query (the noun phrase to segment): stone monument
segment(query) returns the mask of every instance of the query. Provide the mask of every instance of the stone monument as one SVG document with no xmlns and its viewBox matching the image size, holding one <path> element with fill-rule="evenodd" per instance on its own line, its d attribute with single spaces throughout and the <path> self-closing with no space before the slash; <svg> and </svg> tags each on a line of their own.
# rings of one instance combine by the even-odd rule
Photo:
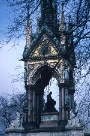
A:
<svg viewBox="0 0 90 136">
<path fill-rule="evenodd" d="M 39 5 L 41 6 L 40 11 L 41 9 L 40 17 L 38 20 L 37 30 L 35 35 L 32 34 L 30 19 L 30 1 L 28 0 L 26 6 L 27 4 L 27 14 L 26 37 L 26 44 L 24 49 L 22 61 L 24 61 L 25 77 L 24 81 L 25 83 L 26 94 L 27 98 L 25 102 L 23 124 L 22 122 L 23 127 L 22 130 L 19 124 L 19 120 L 17 119 L 12 123 L 12 127 L 11 129 L 7 129 L 6 134 L 6 136 L 84 136 L 82 129 L 82 128 L 79 123 L 79 121 L 74 115 L 71 110 L 73 109 L 74 111 L 74 95 L 75 91 L 73 73 L 76 65 L 73 41 L 73 30 L 72 25 L 70 20 L 66 22 L 65 20 L 64 11 L 64 6 L 62 3 L 62 7 L 61 18 L 59 22 L 57 14 L 58 7 L 57 2 L 54 0 L 40 0 L 40 4 Z M 59 93 L 59 110 L 58 112 L 55 108 L 56 101 L 51 97 L 53 90 L 47 96 L 47 101 L 44 109 L 43 101 L 44 95 L 44 91 L 45 87 L 49 84 L 49 82 L 52 77 L 56 79 L 58 83 Z M 70 113 L 70 117 L 69 119 L 69 115 Z M 71 49 L 69 48 L 72 47 Z"/>
</svg>

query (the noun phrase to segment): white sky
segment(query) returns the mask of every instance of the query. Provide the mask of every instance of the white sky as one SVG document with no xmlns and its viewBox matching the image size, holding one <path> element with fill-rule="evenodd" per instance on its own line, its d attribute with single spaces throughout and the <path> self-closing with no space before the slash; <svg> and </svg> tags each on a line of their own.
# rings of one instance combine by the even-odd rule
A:
<svg viewBox="0 0 90 136">
<path fill-rule="evenodd" d="M 12 48 L 12 47 L 14 43 L 14 41 L 13 40 L 9 42 L 9 43 L 3 46 L 3 48 L 0 48 L 0 95 L 3 94 L 10 94 L 20 92 L 24 91 L 23 90 L 23 84 L 24 86 L 23 82 L 12 83 L 12 81 L 13 77 L 15 79 L 18 74 L 22 73 L 24 69 L 23 68 L 23 62 L 19 61 L 19 60 L 22 56 L 25 44 L 25 40 L 21 39 L 21 40 L 16 42 L 18 42 L 18 45 Z M 6 39 L 6 35 L 3 34 L 6 33 L 7 29 L 7 27 L 9 24 L 13 16 L 12 11 L 11 11 L 9 6 L 7 6 L 7 2 L 4 0 L 2 1 L 0 1 L 0 47 L 2 46 L 1 43 L 2 45 L 1 39 L 2 41 L 6 40 L 4 41 L 8 40 Z M 20 65 L 20 69 L 15 70 L 17 69 L 15 68 L 19 65 Z M 11 76 L 14 75 L 16 76 Z"/>
<path fill-rule="evenodd" d="M 53 100 L 54 99 L 56 102 L 55 108 L 59 111 L 59 89 L 58 84 L 56 79 L 52 77 L 49 82 L 49 84 L 46 88 L 45 86 L 44 92 L 45 96 L 44 94 L 45 103 L 47 100 L 47 95 L 50 93 L 48 92 L 52 92 L 52 96 L 51 94 Z"/>
<path fill-rule="evenodd" d="M 20 41 L 20 46 L 18 46 L 11 48 L 13 44 L 13 41 L 11 42 L 7 45 L 4 46 L 0 51 L 0 94 L 5 94 L 5 93 L 9 94 L 16 93 L 20 91 L 21 93 L 23 90 L 23 82 L 17 82 L 15 83 L 14 81 L 14 84 L 12 79 L 14 79 L 12 78 L 16 79 L 16 77 L 18 74 L 23 74 L 22 73 L 24 69 L 23 66 L 23 62 L 21 61 L 19 61 L 22 57 L 24 46 L 25 42 L 24 44 L 24 41 Z M 15 69 L 19 66 L 20 64 L 20 68 L 19 69 Z M 21 79 L 21 76 L 19 75 L 20 77 Z"/>
</svg>

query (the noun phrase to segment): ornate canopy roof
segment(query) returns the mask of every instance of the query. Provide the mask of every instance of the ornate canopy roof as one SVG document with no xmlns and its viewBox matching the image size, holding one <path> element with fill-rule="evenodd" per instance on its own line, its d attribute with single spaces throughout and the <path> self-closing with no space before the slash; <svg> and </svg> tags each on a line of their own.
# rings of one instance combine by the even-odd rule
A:
<svg viewBox="0 0 90 136">
<path fill-rule="evenodd" d="M 64 49 L 63 44 L 62 46 L 56 37 L 53 33 L 48 27 L 44 26 L 40 29 L 40 32 L 36 34 L 29 47 L 27 49 L 26 47 L 23 53 L 23 58 L 24 60 L 28 59 L 30 55 L 37 46 L 39 42 L 43 35 L 47 35 L 47 36 L 52 42 L 55 48 L 58 52 L 58 54 L 62 54 L 62 52 L 66 50 Z"/>
</svg>

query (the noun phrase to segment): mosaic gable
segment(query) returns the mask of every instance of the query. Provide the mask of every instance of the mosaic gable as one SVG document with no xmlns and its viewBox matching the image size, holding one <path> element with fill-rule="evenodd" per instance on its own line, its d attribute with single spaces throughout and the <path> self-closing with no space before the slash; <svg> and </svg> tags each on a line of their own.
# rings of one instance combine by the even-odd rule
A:
<svg viewBox="0 0 90 136">
<path fill-rule="evenodd" d="M 33 53 L 29 56 L 36 57 L 43 57 L 50 56 L 54 56 L 58 55 L 58 51 L 54 44 L 52 42 L 47 36 L 48 35 L 43 35 L 36 47 L 32 52 Z"/>
</svg>

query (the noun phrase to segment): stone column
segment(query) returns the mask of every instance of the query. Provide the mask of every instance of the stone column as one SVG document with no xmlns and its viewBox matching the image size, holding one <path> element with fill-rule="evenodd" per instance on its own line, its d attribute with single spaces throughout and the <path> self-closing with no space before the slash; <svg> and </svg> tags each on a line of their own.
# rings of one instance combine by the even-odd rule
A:
<svg viewBox="0 0 90 136">
<path fill-rule="evenodd" d="M 32 115 L 33 103 L 33 91 L 31 87 L 30 88 L 28 91 L 27 98 L 28 96 L 27 100 L 28 98 L 28 122 L 32 122 L 33 120 L 32 121 L 33 117 Z"/>
<path fill-rule="evenodd" d="M 33 121 L 34 125 L 36 121 L 36 102 L 35 91 L 33 91 Z"/>
<path fill-rule="evenodd" d="M 62 115 L 62 120 L 65 120 L 65 115 L 64 104 L 65 106 L 64 99 L 64 87 L 62 87 L 61 92 L 62 96 L 61 101 L 62 99 L 62 114 L 61 117 Z"/>
<path fill-rule="evenodd" d="M 23 112 L 24 110 L 23 122 L 24 123 L 28 122 L 28 110 L 27 103 L 27 99 L 24 103 L 24 107 Z"/>
<path fill-rule="evenodd" d="M 68 90 L 68 86 L 64 83 L 60 83 L 59 88 L 59 120 L 61 123 L 59 124 L 65 125 L 69 117 L 69 101 Z M 66 94 L 67 91 L 67 97 L 65 96 Z"/>
<path fill-rule="evenodd" d="M 72 108 L 73 112 L 75 107 L 74 106 L 74 97 L 75 89 L 75 85 L 73 75 L 73 69 L 70 69 L 69 76 L 69 89 L 70 103 L 70 111 Z"/>
<path fill-rule="evenodd" d="M 37 94 L 36 105 L 37 109 L 36 107 L 37 110 L 36 113 L 37 111 L 36 120 L 37 127 L 39 127 L 40 121 L 40 115 L 39 117 L 40 111 L 40 96 L 38 95 Z"/>
<path fill-rule="evenodd" d="M 61 100 L 62 96 L 62 92 L 60 86 L 59 87 L 59 122 L 62 118 L 62 98 Z"/>
<path fill-rule="evenodd" d="M 73 109 L 74 111 L 74 94 L 69 94 L 70 100 L 70 110 Z"/>
<path fill-rule="evenodd" d="M 61 126 L 65 119 L 65 108 L 64 110 L 65 106 L 64 95 L 65 89 L 64 91 L 64 87 L 61 83 L 59 86 L 59 118 L 60 124 Z"/>
<path fill-rule="evenodd" d="M 65 103 L 65 120 L 67 121 L 69 117 L 70 104 L 70 98 L 68 92 L 68 86 L 66 86 L 65 89 L 65 97 L 64 95 L 65 99 L 64 97 Z"/>
</svg>

